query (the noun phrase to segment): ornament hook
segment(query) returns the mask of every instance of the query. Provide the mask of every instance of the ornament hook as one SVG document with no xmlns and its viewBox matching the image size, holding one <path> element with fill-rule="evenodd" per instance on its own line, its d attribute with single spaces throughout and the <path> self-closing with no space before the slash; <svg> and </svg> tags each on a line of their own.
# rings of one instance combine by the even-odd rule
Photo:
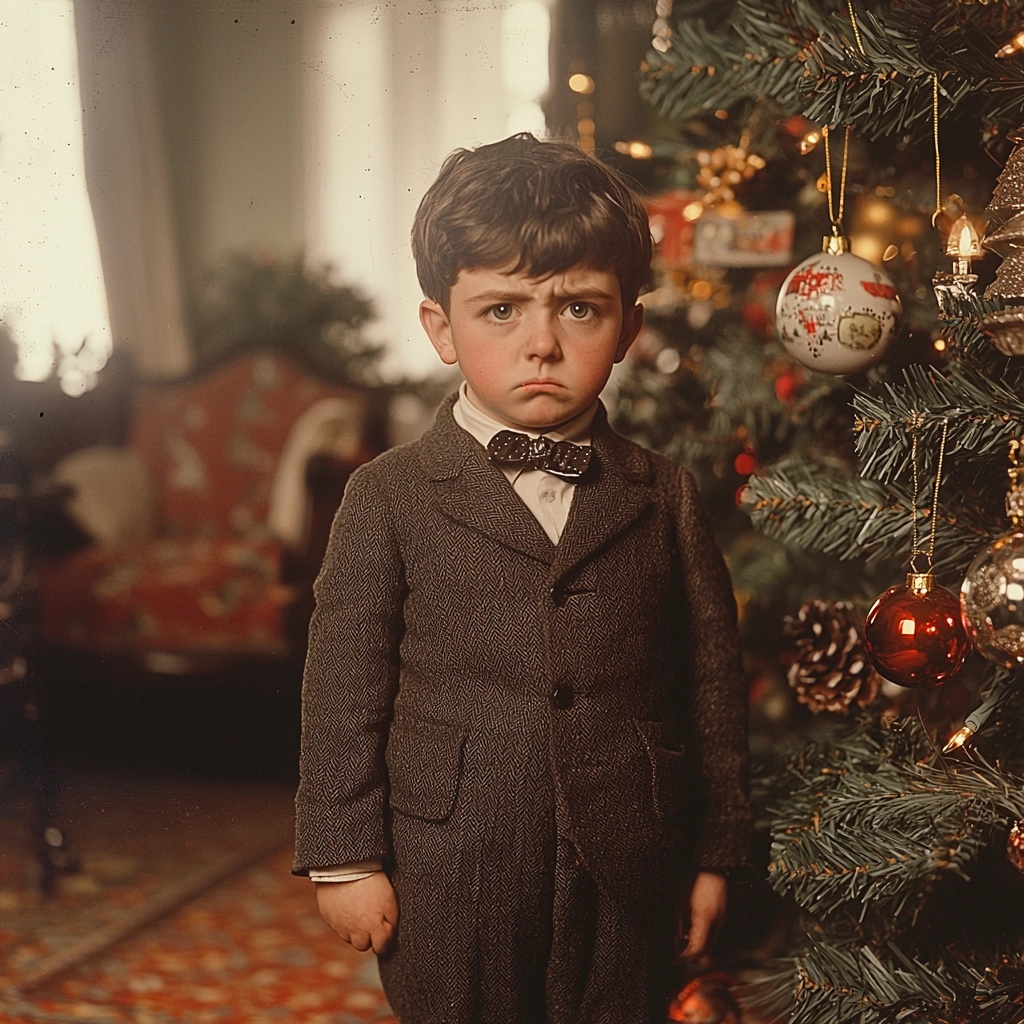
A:
<svg viewBox="0 0 1024 1024">
<path fill-rule="evenodd" d="M 830 130 L 828 125 L 823 126 L 822 133 L 824 148 L 826 171 L 826 185 L 828 201 L 828 210 L 832 228 L 832 236 L 837 239 L 843 236 L 842 222 L 844 213 L 845 193 L 848 164 L 849 144 L 851 127 L 848 123 L 845 128 L 841 162 L 838 203 L 836 206 L 834 194 L 830 141 L 829 136 Z M 826 244 L 826 251 L 830 251 Z"/>
<path fill-rule="evenodd" d="M 924 416 L 916 411 L 910 425 L 912 440 L 912 451 L 911 455 L 913 476 L 912 525 L 912 549 L 910 559 L 911 576 L 921 578 L 920 588 L 928 589 L 924 582 L 924 577 L 931 577 L 936 535 L 939 492 L 942 478 L 949 423 L 947 418 L 943 420 L 930 513 L 931 520 L 927 545 L 922 549 L 919 538 L 917 509 L 920 492 L 917 453 L 919 432 Z M 922 573 L 917 566 L 917 558 L 922 555 L 927 557 L 927 569 Z"/>
</svg>

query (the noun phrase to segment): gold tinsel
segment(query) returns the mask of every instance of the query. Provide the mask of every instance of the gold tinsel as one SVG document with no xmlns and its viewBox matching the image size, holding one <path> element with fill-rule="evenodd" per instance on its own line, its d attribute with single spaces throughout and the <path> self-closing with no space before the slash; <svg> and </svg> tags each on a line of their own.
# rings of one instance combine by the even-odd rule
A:
<svg viewBox="0 0 1024 1024">
<path fill-rule="evenodd" d="M 750 153 L 745 144 L 727 145 L 713 150 L 698 151 L 696 157 L 699 167 L 696 183 L 705 190 L 704 203 L 710 206 L 735 200 L 735 188 L 767 165 L 765 159 L 756 153 Z"/>
</svg>

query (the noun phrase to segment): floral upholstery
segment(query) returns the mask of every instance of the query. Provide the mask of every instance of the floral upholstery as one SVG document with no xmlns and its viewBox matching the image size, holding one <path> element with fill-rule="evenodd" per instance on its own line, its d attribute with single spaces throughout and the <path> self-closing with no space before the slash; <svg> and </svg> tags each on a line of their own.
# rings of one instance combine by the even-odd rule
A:
<svg viewBox="0 0 1024 1024">
<path fill-rule="evenodd" d="M 319 450 L 329 448 L 354 466 L 369 455 L 361 445 L 369 396 L 320 380 L 283 355 L 262 351 L 237 358 L 197 380 L 171 385 L 146 385 L 138 393 L 130 449 L 148 471 L 154 535 L 114 541 L 98 527 L 91 532 L 102 540 L 43 570 L 40 586 L 44 637 L 65 646 L 105 651 L 221 652 L 279 656 L 289 652 L 288 612 L 297 598 L 297 580 L 287 572 L 298 552 L 268 525 L 281 458 L 294 425 L 319 403 L 350 410 L 348 424 L 335 422 L 315 440 Z M 300 522 L 305 510 L 290 510 Z"/>
</svg>

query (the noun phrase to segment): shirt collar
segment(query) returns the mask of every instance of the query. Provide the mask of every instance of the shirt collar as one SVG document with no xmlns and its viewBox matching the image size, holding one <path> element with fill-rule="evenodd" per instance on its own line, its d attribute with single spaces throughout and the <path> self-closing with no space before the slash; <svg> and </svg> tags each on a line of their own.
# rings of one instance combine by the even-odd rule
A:
<svg viewBox="0 0 1024 1024">
<path fill-rule="evenodd" d="M 481 410 L 469 400 L 467 384 L 463 382 L 459 389 L 453 412 L 456 422 L 482 445 L 486 447 L 490 440 L 500 431 L 510 428 Z M 591 444 L 591 428 L 598 406 L 596 399 L 592 405 L 571 419 L 551 429 L 543 430 L 533 430 L 529 429 L 520 431 L 531 437 L 545 436 L 555 440 L 568 440 L 578 444 Z"/>
</svg>

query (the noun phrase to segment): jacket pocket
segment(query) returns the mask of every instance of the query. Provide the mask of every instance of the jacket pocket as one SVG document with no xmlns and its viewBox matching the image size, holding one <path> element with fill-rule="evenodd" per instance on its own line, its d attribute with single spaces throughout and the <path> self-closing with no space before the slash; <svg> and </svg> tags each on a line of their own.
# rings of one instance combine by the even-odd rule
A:
<svg viewBox="0 0 1024 1024">
<path fill-rule="evenodd" d="M 390 730 L 387 751 L 391 807 L 398 812 L 424 821 L 443 822 L 451 816 L 457 797 L 463 770 L 466 735 L 460 728 L 444 723 L 422 720 L 405 720 L 393 722 Z"/>
<path fill-rule="evenodd" d="M 652 796 L 656 812 L 664 819 L 674 818 L 685 808 L 688 783 L 688 758 L 684 748 L 670 739 L 665 724 L 656 722 L 634 721 L 635 726 L 650 763 L 652 784 Z"/>
</svg>

